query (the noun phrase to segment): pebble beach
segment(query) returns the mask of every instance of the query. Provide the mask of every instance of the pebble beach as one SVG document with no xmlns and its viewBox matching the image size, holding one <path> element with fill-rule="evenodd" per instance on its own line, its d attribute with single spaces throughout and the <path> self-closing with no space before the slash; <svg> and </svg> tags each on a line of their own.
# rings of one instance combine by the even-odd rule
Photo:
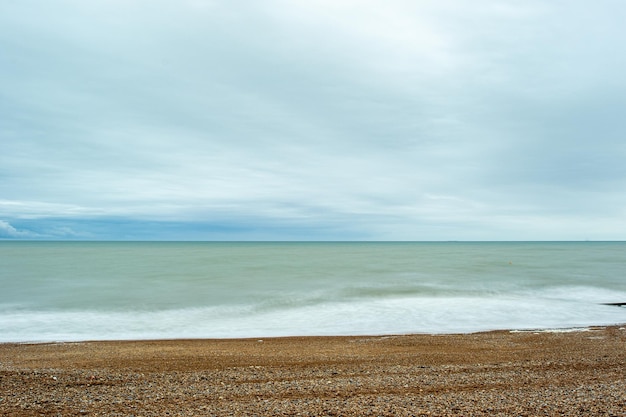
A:
<svg viewBox="0 0 626 417">
<path fill-rule="evenodd" d="M 626 329 L 623 325 L 560 331 L 505 331 L 452 335 L 420 335 L 201 340 L 121 341 L 31 344 L 0 344 L 0 416 L 286 416 L 514 416 L 626 416 Z"/>
</svg>

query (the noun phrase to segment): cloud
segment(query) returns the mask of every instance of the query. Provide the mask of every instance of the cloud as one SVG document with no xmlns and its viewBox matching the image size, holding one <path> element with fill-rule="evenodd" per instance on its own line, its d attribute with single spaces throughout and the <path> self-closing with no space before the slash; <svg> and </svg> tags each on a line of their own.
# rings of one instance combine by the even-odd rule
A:
<svg viewBox="0 0 626 417">
<path fill-rule="evenodd" d="M 105 233 L 105 224 L 146 225 L 161 221 L 172 234 L 175 226 L 190 234 L 189 223 L 212 230 L 221 222 L 238 237 L 263 229 L 266 237 L 301 234 L 302 240 L 321 229 L 330 238 L 430 239 L 605 238 L 623 238 L 626 229 L 606 227 L 622 217 L 625 147 L 621 139 L 625 132 L 619 111 L 626 101 L 626 58 L 614 53 L 626 40 L 622 22 L 626 9 L 620 2 L 604 0 L 591 7 L 585 2 L 484 1 L 479 5 L 449 0 L 438 2 L 385 1 L 201 1 L 59 1 L 53 5 L 37 0 L 0 5 L 0 45 L 5 56 L 0 89 L 0 215 L 9 221 L 39 221 L 41 228 L 64 227 L 96 237 Z"/>
<path fill-rule="evenodd" d="M 39 237 L 38 234 L 25 230 L 19 230 L 14 227 L 9 223 L 3 220 L 0 220 L 0 239 L 21 239 L 34 238 Z"/>
</svg>

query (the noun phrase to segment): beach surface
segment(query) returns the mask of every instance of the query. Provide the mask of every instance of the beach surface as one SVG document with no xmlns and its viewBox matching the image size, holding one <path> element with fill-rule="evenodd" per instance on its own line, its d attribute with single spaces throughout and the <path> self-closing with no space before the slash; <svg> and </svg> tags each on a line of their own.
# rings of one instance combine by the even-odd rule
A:
<svg viewBox="0 0 626 417">
<path fill-rule="evenodd" d="M 95 416 L 251 416 L 299 415 L 304 416 L 401 416 L 451 415 L 528 416 L 581 415 L 626 416 L 626 329 L 623 325 L 558 332 L 534 331 L 513 332 L 503 331 L 458 335 L 424 335 L 333 337 L 303 337 L 262 339 L 133 341 L 30 344 L 0 344 L 0 416 L 74 415 Z"/>
</svg>

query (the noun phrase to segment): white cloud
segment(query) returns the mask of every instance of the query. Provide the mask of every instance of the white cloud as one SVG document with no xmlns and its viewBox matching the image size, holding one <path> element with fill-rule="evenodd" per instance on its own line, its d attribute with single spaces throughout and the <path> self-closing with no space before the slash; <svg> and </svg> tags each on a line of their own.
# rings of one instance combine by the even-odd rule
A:
<svg viewBox="0 0 626 417">
<path fill-rule="evenodd" d="M 39 235 L 30 231 L 23 230 L 19 230 L 14 227 L 9 223 L 0 219 L 0 239 L 7 238 L 11 239 L 20 238 L 34 238 L 39 237 Z"/>
<path fill-rule="evenodd" d="M 584 2 L 521 2 L 486 0 L 478 3 L 390 1 L 227 2 L 192 0 L 179 2 L 109 1 L 48 3 L 35 0 L 2 4 L 0 11 L 0 38 L 7 64 L 0 67 L 0 115 L 0 196 L 0 216 L 6 219 L 93 218 L 115 217 L 189 221 L 250 218 L 321 225 L 343 223 L 373 236 L 454 239 L 454 235 L 514 238 L 531 235 L 539 239 L 548 224 L 555 228 L 544 236 L 566 236 L 585 219 L 608 237 L 623 235 L 626 229 L 607 234 L 604 219 L 615 219 L 616 213 L 603 207 L 624 203 L 620 187 L 626 178 L 624 167 L 623 125 L 619 111 L 626 99 L 623 77 L 626 59 L 614 53 L 626 39 L 621 18 L 626 12 L 623 4 L 605 0 L 590 6 Z"/>
</svg>

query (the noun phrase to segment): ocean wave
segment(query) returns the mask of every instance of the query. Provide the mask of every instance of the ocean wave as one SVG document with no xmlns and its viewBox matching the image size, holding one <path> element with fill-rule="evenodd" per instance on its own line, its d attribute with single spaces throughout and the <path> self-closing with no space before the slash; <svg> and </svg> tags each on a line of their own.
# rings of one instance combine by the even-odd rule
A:
<svg viewBox="0 0 626 417">
<path fill-rule="evenodd" d="M 224 338 L 317 335 L 349 335 L 427 333 L 463 333 L 500 329 L 536 329 L 565 328 L 624 323 L 626 319 L 626 309 L 617 307 L 547 298 L 499 297 L 397 297 L 378 299 L 328 302 L 303 305 L 286 305 L 261 308 L 257 305 L 208 307 L 150 311 L 37 311 L 19 310 L 12 312 L 5 310 L 0 313 L 0 341 L 5 342 L 192 338 Z"/>
</svg>

